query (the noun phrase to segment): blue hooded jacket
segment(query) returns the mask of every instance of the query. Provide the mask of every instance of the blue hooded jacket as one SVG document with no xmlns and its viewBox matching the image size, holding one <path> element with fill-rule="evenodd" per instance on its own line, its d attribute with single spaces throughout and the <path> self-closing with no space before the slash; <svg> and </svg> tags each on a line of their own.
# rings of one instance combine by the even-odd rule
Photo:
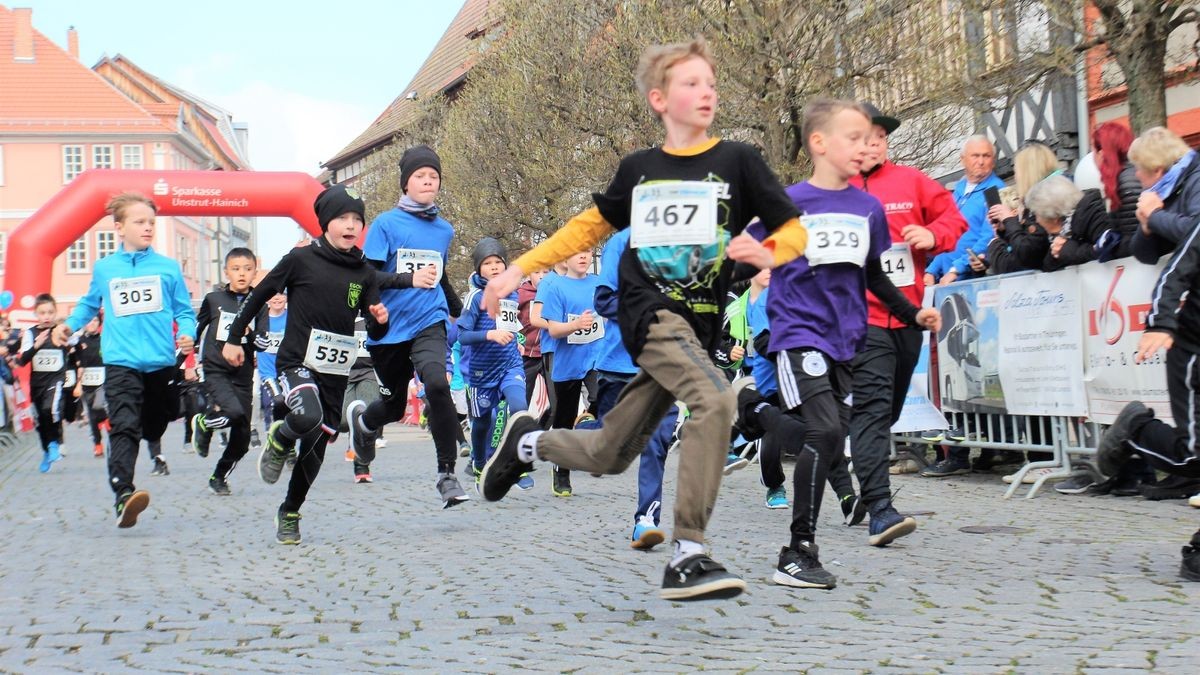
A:
<svg viewBox="0 0 1200 675">
<path fill-rule="evenodd" d="M 499 386 L 506 373 L 513 369 L 523 370 L 517 338 L 504 345 L 487 340 L 487 332 L 496 328 L 496 321 L 481 308 L 482 294 L 487 282 L 476 272 L 470 279 L 471 289 L 464 304 L 463 312 L 458 321 L 458 338 L 468 365 L 465 371 L 468 383 L 473 387 L 492 387 Z M 518 294 L 514 291 L 508 298 L 516 304 Z"/>
<path fill-rule="evenodd" d="M 96 262 L 93 276 L 86 294 L 79 302 L 66 323 L 74 332 L 80 331 L 102 308 L 105 313 L 104 328 L 101 335 L 101 347 L 105 364 L 127 367 L 143 373 L 176 366 L 175 325 L 180 336 L 196 337 L 197 319 L 177 260 L 155 253 L 151 247 L 134 253 L 123 248 Z M 142 277 L 158 277 L 162 294 L 160 310 L 118 317 L 113 305 L 117 300 L 113 295 L 112 282 Z"/>
</svg>

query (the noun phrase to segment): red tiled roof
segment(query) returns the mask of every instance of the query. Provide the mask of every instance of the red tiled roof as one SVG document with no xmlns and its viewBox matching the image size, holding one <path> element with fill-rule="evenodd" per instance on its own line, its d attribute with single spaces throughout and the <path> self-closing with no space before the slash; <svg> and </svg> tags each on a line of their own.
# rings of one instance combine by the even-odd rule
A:
<svg viewBox="0 0 1200 675">
<path fill-rule="evenodd" d="M 393 136 L 414 120 L 419 110 L 420 101 L 408 99 L 409 93 L 415 91 L 419 100 L 441 92 L 462 78 L 472 67 L 478 55 L 480 46 L 479 37 L 499 23 L 501 3 L 496 0 L 465 0 L 461 9 L 411 81 L 373 123 L 356 138 L 322 166 L 336 168 Z"/>
<path fill-rule="evenodd" d="M 172 132 L 175 126 L 157 117 L 122 94 L 106 81 L 38 31 L 33 30 L 34 60 L 29 62 L 18 61 L 13 57 L 16 23 L 14 12 L 0 4 L 0 134 L 74 134 Z"/>
</svg>

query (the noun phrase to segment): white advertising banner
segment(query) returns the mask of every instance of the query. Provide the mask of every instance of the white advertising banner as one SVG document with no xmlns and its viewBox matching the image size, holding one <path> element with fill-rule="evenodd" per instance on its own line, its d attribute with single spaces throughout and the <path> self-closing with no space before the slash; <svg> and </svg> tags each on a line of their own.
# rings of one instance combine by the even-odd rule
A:
<svg viewBox="0 0 1200 675">
<path fill-rule="evenodd" d="M 1084 389 L 1083 350 L 1081 334 L 1082 315 L 1077 270 L 1073 268 L 1058 272 L 1001 277 L 999 287 L 999 374 L 1008 412 L 1012 414 L 1086 416 L 1088 411 Z"/>
<path fill-rule="evenodd" d="M 1165 369 L 1165 353 L 1161 352 L 1145 363 L 1135 365 L 1134 358 L 1150 307 L 1150 297 L 1163 267 L 1162 263 L 1155 266 L 1140 264 L 1131 257 L 1102 264 L 1093 263 L 1078 268 L 1084 311 L 1082 326 L 1084 333 L 1085 390 L 1092 420 L 1108 425 L 1128 402 L 1137 400 L 1152 408 L 1160 419 L 1171 421 Z"/>
</svg>

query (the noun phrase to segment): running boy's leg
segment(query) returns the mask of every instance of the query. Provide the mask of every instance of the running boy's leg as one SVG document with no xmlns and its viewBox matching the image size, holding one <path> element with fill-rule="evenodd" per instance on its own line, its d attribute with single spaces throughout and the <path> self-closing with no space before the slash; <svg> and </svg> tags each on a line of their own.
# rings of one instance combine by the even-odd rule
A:
<svg viewBox="0 0 1200 675">
<path fill-rule="evenodd" d="M 692 412 L 689 431 L 682 438 L 675 515 L 674 538 L 697 542 L 704 542 L 704 531 L 716 500 L 727 448 L 725 441 L 733 416 L 735 398 L 727 379 L 711 361 L 686 320 L 671 312 L 661 309 L 648 331 L 644 348 L 636 361 L 641 370 L 623 390 L 615 407 L 607 413 L 606 422 L 600 430 L 582 432 L 555 430 L 545 432 L 537 439 L 537 456 L 568 468 L 598 473 L 620 473 L 640 454 L 675 401 L 682 400 Z"/>
<path fill-rule="evenodd" d="M 213 477 L 225 480 L 236 465 L 247 453 L 250 443 L 251 414 L 253 402 L 253 383 L 249 381 L 237 381 L 229 380 L 227 391 L 218 396 L 222 413 L 229 420 L 228 427 L 230 431 L 229 441 L 215 467 Z"/>
<path fill-rule="evenodd" d="M 107 365 L 106 370 L 106 397 L 110 422 L 109 443 L 109 452 L 107 460 L 110 487 L 118 498 L 125 493 L 132 493 L 135 489 L 133 480 L 136 458 L 142 436 L 142 408 L 144 393 L 143 374 L 138 371 L 121 366 Z"/>
</svg>

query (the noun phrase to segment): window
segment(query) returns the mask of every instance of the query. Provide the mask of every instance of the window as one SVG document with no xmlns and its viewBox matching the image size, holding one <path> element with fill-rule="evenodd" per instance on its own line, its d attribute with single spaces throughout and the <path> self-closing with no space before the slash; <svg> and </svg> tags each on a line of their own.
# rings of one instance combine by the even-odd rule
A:
<svg viewBox="0 0 1200 675">
<path fill-rule="evenodd" d="M 113 146 L 109 145 L 96 145 L 92 147 L 92 167 L 99 169 L 109 169 L 114 168 L 114 159 Z"/>
<path fill-rule="evenodd" d="M 117 250 L 117 240 L 116 231 L 106 230 L 96 232 L 96 259 L 99 260 L 113 253 Z"/>
<path fill-rule="evenodd" d="M 138 170 L 143 169 L 143 146 L 139 145 L 122 145 L 122 169 L 134 169 Z"/>
<path fill-rule="evenodd" d="M 84 149 L 82 145 L 63 145 L 63 177 L 64 183 L 68 183 L 84 170 L 84 159 L 83 155 Z"/>
<path fill-rule="evenodd" d="M 67 256 L 67 273 L 85 273 L 89 271 L 88 250 L 88 244 L 86 235 L 72 243 L 66 252 Z"/>
<path fill-rule="evenodd" d="M 4 268 L 7 250 L 7 232 L 0 232 L 0 274 L 4 273 Z"/>
</svg>

